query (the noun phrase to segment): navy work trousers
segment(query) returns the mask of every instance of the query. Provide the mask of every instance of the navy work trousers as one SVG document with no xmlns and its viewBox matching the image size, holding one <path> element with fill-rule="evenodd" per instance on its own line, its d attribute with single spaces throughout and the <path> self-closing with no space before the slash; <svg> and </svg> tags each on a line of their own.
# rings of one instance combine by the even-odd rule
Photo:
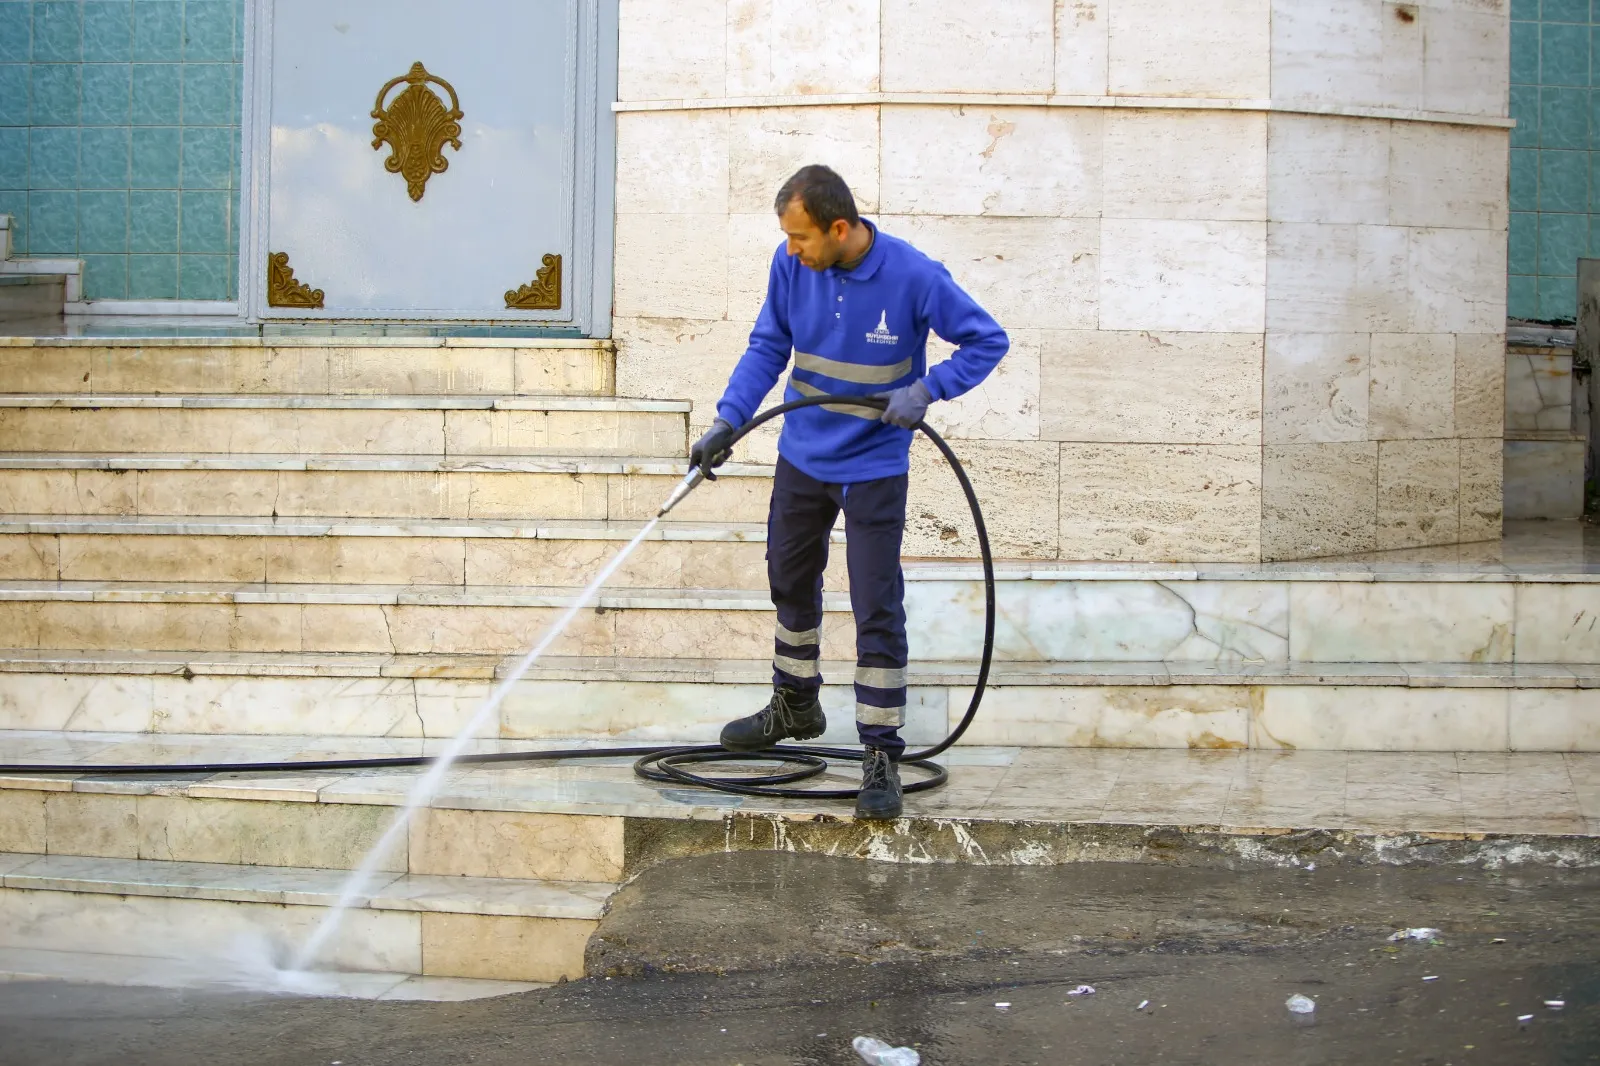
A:
<svg viewBox="0 0 1600 1066">
<path fill-rule="evenodd" d="M 897 731 L 905 722 L 907 649 L 904 585 L 900 559 L 905 520 L 908 478 L 906 474 L 848 485 L 818 482 L 780 456 L 777 464 L 769 512 L 767 556 L 771 596 L 777 612 L 774 663 L 774 683 L 815 693 L 823 683 L 819 666 L 824 571 L 828 560 L 830 532 L 841 509 L 844 514 L 850 592 L 857 633 L 857 664 L 854 686 L 858 734 L 862 744 L 882 749 L 897 760 L 905 747 Z"/>
</svg>

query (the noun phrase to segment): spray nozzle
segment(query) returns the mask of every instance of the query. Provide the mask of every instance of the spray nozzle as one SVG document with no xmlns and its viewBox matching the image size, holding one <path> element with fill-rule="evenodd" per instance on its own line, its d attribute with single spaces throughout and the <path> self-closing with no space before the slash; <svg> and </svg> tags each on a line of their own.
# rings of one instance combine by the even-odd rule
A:
<svg viewBox="0 0 1600 1066">
<path fill-rule="evenodd" d="M 706 478 L 698 466 L 691 469 L 685 477 L 673 491 L 658 512 L 657 517 L 664 516 L 693 491 Z"/>
</svg>

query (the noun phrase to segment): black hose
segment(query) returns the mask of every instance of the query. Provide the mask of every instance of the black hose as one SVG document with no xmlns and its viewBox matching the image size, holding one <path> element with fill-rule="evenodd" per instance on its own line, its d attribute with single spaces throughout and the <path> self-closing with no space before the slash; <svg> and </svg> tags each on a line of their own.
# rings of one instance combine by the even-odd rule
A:
<svg viewBox="0 0 1600 1066">
<path fill-rule="evenodd" d="M 824 774 L 830 761 L 862 761 L 863 750 L 805 745 L 782 745 L 756 752 L 730 752 L 717 745 L 563 749 L 464 754 L 455 761 L 464 764 L 549 761 L 572 759 L 633 757 L 635 773 L 650 780 L 701 787 L 741 795 L 814 799 L 852 799 L 859 789 L 812 789 L 783 787 Z M 955 474 L 971 510 L 980 549 L 985 585 L 985 619 L 980 669 L 967 710 L 950 734 L 930 748 L 905 753 L 900 762 L 927 775 L 903 785 L 904 792 L 927 791 L 945 784 L 949 775 L 942 765 L 929 761 L 956 743 L 974 720 L 990 675 L 996 620 L 996 595 L 992 554 L 979 501 L 965 470 L 947 442 L 923 421 L 915 426 L 935 444 Z M 395 756 L 270 762 L 100 765 L 0 764 L 0 774 L 81 774 L 104 775 L 188 774 L 372 769 L 432 765 L 437 756 Z M 772 419 L 801 408 L 825 404 L 883 409 L 887 401 L 874 397 L 814 396 L 784 403 L 759 413 L 735 432 L 729 447 Z M 762 775 L 742 775 L 736 778 L 702 775 L 682 768 L 686 765 L 738 761 L 775 762 L 793 768 Z"/>
</svg>

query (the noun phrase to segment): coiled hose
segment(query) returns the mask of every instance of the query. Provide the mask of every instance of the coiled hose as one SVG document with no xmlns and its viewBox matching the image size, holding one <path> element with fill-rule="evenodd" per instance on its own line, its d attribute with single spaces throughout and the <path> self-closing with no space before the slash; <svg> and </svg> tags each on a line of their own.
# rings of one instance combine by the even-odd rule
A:
<svg viewBox="0 0 1600 1066">
<path fill-rule="evenodd" d="M 741 795 L 807 799 L 853 799 L 860 790 L 787 787 L 825 773 L 830 761 L 862 761 L 863 750 L 805 745 L 782 745 L 756 752 L 731 752 L 714 745 L 583 748 L 463 754 L 456 761 L 465 765 L 632 757 L 637 775 L 657 782 L 674 783 Z M 980 666 L 969 705 L 959 723 L 943 740 L 924 750 L 905 752 L 900 763 L 925 775 L 903 786 L 906 793 L 937 789 L 949 779 L 945 768 L 931 760 L 955 744 L 974 721 L 990 675 L 996 620 L 996 595 L 992 554 L 979 501 L 964 468 L 946 441 L 923 421 L 915 426 L 937 447 L 953 471 L 966 497 L 976 529 L 985 583 L 985 620 Z M 429 766 L 437 757 L 424 755 L 267 762 L 95 765 L 47 764 L 0 764 L 0 774 L 70 774 L 118 775 L 328 771 Z M 784 403 L 761 412 L 736 430 L 729 447 L 772 419 L 801 408 L 825 404 L 883 409 L 887 401 L 874 397 L 813 396 Z M 724 762 L 776 762 L 790 768 L 770 773 L 722 777 L 693 772 L 685 767 Z"/>
</svg>

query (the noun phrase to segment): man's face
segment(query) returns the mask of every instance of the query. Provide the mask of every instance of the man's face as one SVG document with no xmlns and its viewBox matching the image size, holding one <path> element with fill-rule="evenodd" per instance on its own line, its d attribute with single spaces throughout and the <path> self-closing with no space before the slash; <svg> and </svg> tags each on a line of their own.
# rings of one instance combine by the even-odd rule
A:
<svg viewBox="0 0 1600 1066">
<path fill-rule="evenodd" d="M 787 253 L 792 257 L 798 257 L 804 266 L 820 272 L 842 261 L 844 240 L 850 225 L 842 219 L 835 220 L 827 229 L 820 228 L 806 211 L 802 201 L 797 197 L 789 202 L 779 217 L 780 225 L 787 237 Z"/>
</svg>

